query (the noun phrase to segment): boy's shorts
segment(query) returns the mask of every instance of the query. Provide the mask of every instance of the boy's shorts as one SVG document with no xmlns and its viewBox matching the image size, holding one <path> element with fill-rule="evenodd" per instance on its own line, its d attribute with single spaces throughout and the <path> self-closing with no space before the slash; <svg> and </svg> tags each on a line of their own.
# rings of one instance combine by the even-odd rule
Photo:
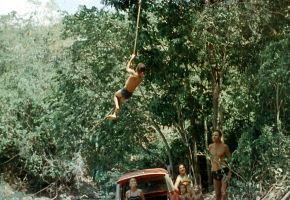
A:
<svg viewBox="0 0 290 200">
<path fill-rule="evenodd" d="M 229 172 L 229 168 L 227 167 L 225 167 L 221 169 L 216 171 L 212 171 L 212 176 L 215 180 L 220 181 L 222 180 L 224 176 L 227 176 Z"/>
<path fill-rule="evenodd" d="M 133 93 L 128 91 L 126 88 L 122 88 L 121 91 L 121 95 L 126 99 L 130 98 L 131 97 Z"/>
</svg>

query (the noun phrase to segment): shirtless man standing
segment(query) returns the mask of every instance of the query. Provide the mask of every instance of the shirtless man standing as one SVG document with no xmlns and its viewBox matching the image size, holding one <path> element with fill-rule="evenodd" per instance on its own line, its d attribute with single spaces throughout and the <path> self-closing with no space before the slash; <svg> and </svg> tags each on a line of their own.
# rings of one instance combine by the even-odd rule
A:
<svg viewBox="0 0 290 200">
<path fill-rule="evenodd" d="M 231 158 L 231 154 L 228 146 L 222 142 L 222 134 L 219 130 L 215 130 L 213 133 L 212 137 L 213 143 L 209 145 L 209 151 L 211 155 L 211 168 L 214 186 L 216 196 L 216 200 L 227 200 L 227 189 L 231 175 L 231 172 L 226 161 L 225 162 L 225 158 Z"/>
<path fill-rule="evenodd" d="M 126 70 L 130 75 L 127 80 L 124 87 L 116 92 L 114 96 L 115 109 L 113 114 L 107 116 L 107 118 L 112 120 L 116 119 L 119 113 L 121 104 L 127 99 L 131 97 L 134 91 L 137 87 L 142 81 L 144 76 L 145 69 L 145 65 L 143 63 L 139 63 L 137 66 L 136 71 L 135 70 L 131 68 L 132 62 L 135 57 L 135 53 L 134 55 L 133 53 L 127 65 Z"/>
</svg>

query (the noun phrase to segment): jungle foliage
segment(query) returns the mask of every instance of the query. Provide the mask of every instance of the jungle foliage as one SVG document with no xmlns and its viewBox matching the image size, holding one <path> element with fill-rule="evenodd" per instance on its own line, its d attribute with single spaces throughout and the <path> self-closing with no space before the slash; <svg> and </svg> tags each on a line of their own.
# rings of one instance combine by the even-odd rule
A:
<svg viewBox="0 0 290 200">
<path fill-rule="evenodd" d="M 145 80 L 133 96 L 122 108 L 120 117 L 117 122 L 105 121 L 104 117 L 113 109 L 113 94 L 124 85 L 127 76 L 125 66 L 132 52 L 135 34 L 138 5 L 136 1 L 124 0 L 104 0 L 105 4 L 113 6 L 116 10 L 107 11 L 83 6 L 75 14 L 65 15 L 60 23 L 49 25 L 34 24 L 32 20 L 19 18 L 14 12 L 0 17 L 0 136 L 0 168 L 6 175 L 2 178 L 10 182 L 17 182 L 20 188 L 26 186 L 34 193 L 48 186 L 58 187 L 63 186 L 77 188 L 84 177 L 92 177 L 100 192 L 114 191 L 116 178 L 124 172 L 142 168 L 159 167 L 167 167 L 174 177 L 176 165 L 181 162 L 194 166 L 194 174 L 198 175 L 202 167 L 197 162 L 196 153 L 207 155 L 207 148 L 214 128 L 224 131 L 225 140 L 233 153 L 231 164 L 235 174 L 230 192 L 231 197 L 249 199 L 262 196 L 261 189 L 266 190 L 286 175 L 289 163 L 290 85 L 289 73 L 290 59 L 290 43 L 289 12 L 286 1 L 191 1 L 187 0 L 151 1 L 143 1 L 138 38 L 138 56 L 135 63 L 144 62 L 147 66 Z M 54 190 L 52 196 L 58 195 Z"/>
</svg>

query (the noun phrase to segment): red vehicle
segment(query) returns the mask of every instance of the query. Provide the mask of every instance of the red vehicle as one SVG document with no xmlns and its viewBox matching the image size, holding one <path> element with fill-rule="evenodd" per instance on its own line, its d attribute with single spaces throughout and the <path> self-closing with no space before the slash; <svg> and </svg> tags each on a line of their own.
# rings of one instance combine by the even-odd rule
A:
<svg viewBox="0 0 290 200">
<path fill-rule="evenodd" d="M 132 178 L 136 178 L 138 184 L 138 188 L 142 190 L 145 196 L 145 200 L 168 200 L 172 198 L 170 198 L 174 193 L 174 186 L 172 181 L 166 169 L 160 168 L 154 168 L 152 169 L 148 169 L 140 170 L 128 173 L 121 176 L 117 182 L 116 195 L 115 200 L 124 200 L 126 191 L 129 190 L 129 180 Z"/>
</svg>

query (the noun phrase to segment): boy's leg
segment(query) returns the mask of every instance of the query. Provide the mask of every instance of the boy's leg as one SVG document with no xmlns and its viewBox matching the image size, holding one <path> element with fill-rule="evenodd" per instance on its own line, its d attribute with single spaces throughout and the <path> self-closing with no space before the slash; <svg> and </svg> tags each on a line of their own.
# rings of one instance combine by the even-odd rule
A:
<svg viewBox="0 0 290 200">
<path fill-rule="evenodd" d="M 215 180 L 213 180 L 215 193 L 216 199 L 217 200 L 221 200 L 221 184 L 222 186 L 221 181 L 213 179 Z"/>
<path fill-rule="evenodd" d="M 121 92 L 121 90 L 120 90 L 116 92 L 114 96 L 115 108 L 115 112 L 113 113 L 118 114 L 120 109 L 121 103 L 123 102 L 122 98 L 123 99 Z"/>
<path fill-rule="evenodd" d="M 118 115 L 120 111 L 121 104 L 124 102 L 125 98 L 123 96 L 121 90 L 122 92 L 122 89 L 116 92 L 114 97 L 115 107 L 115 114 Z"/>
<path fill-rule="evenodd" d="M 121 90 L 120 90 L 116 92 L 114 96 L 115 109 L 113 114 L 107 116 L 107 118 L 112 119 L 116 119 L 118 114 L 119 114 L 120 108 L 121 105 L 124 100 L 124 98 L 121 93 Z"/>
<path fill-rule="evenodd" d="M 224 180 L 226 181 L 222 180 L 221 192 L 222 200 L 227 200 L 227 192 L 228 184 L 228 180 Z"/>
</svg>

